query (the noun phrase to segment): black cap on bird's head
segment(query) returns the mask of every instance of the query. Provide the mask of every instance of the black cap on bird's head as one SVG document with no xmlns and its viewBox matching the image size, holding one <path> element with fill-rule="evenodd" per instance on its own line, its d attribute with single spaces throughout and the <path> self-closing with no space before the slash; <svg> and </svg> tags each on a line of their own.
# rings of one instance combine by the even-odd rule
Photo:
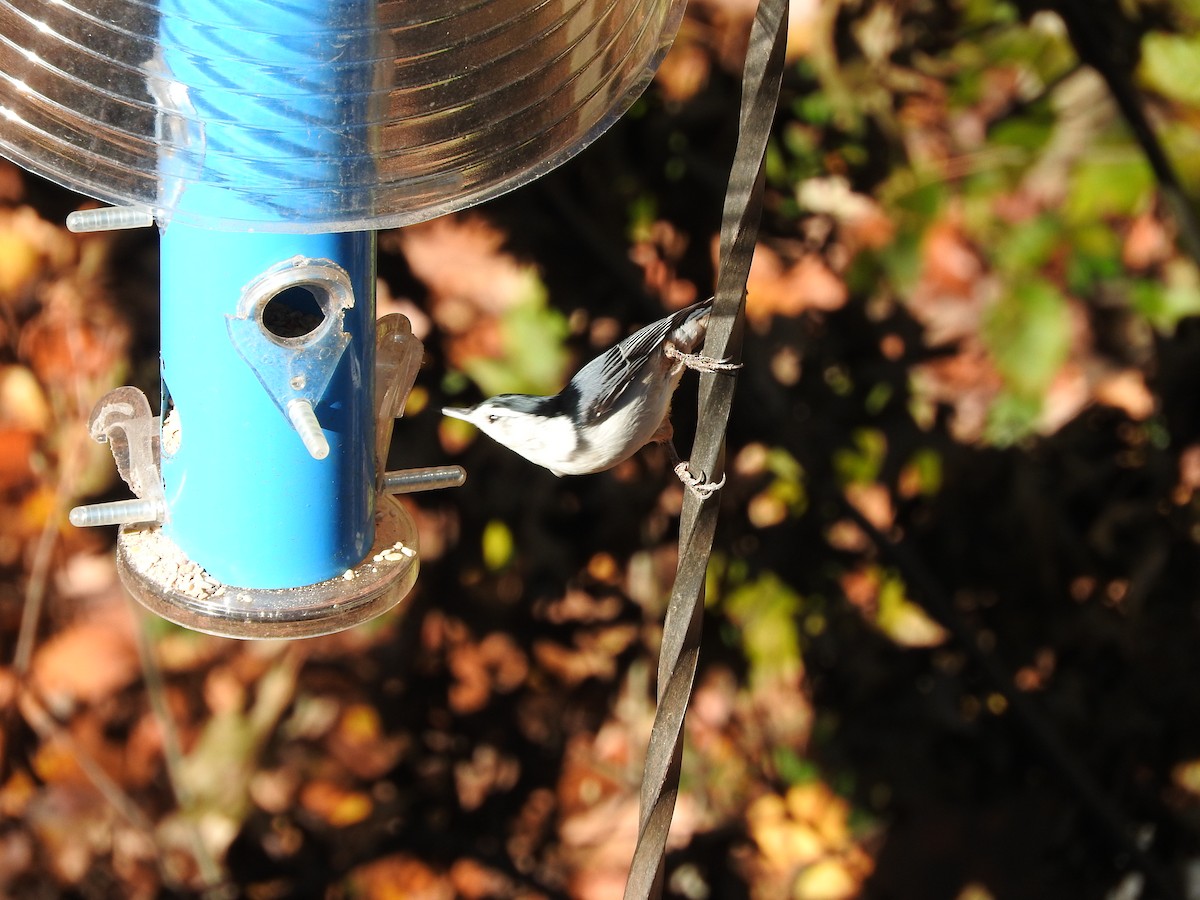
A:
<svg viewBox="0 0 1200 900">
<path fill-rule="evenodd" d="M 486 399 L 471 407 L 464 408 L 446 407 L 441 410 L 444 415 L 472 423 L 480 427 L 490 417 L 497 417 L 502 415 L 521 416 L 545 416 L 550 415 L 549 402 L 555 398 L 518 394 L 502 394 Z"/>
</svg>

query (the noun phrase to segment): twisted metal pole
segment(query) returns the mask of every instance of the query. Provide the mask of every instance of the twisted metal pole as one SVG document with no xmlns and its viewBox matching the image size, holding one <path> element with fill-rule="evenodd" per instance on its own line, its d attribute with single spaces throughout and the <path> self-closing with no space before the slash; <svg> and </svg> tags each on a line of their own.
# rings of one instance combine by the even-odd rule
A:
<svg viewBox="0 0 1200 900">
<path fill-rule="evenodd" d="M 666 842 L 678 792 L 683 743 L 683 725 L 696 671 L 702 624 L 704 578 L 713 543 L 719 503 L 699 500 L 686 491 L 680 527 L 680 561 L 665 619 L 658 675 L 658 706 L 648 746 L 640 799 L 639 834 L 624 895 L 625 900 L 648 900 L 662 895 Z M 752 30 L 744 69 L 739 136 L 726 195 L 722 224 L 718 284 L 703 353 L 716 358 L 741 359 L 745 291 L 762 208 L 765 152 L 775 113 L 784 64 L 788 0 L 760 0 Z M 724 437 L 736 384 L 733 377 L 724 374 L 701 377 L 698 426 L 690 467 L 693 472 L 714 473 L 723 463 Z"/>
</svg>

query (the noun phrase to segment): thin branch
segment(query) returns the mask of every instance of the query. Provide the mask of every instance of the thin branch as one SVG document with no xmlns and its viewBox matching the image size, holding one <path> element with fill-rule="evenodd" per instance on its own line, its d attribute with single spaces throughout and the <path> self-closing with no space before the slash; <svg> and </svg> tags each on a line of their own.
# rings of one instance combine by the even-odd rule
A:
<svg viewBox="0 0 1200 900">
<path fill-rule="evenodd" d="M 130 604 L 135 620 L 136 643 L 145 682 L 146 693 L 153 714 L 159 726 L 163 744 L 163 757 L 166 774 L 178 807 L 185 812 L 194 806 L 183 775 L 184 756 L 179 738 L 179 734 L 167 701 L 165 683 L 148 631 L 149 613 L 131 599 Z M 203 883 L 205 896 L 218 897 L 226 896 L 224 885 L 228 884 L 228 874 L 210 852 L 204 840 L 197 822 L 191 817 L 185 816 L 192 852 Z"/>
</svg>

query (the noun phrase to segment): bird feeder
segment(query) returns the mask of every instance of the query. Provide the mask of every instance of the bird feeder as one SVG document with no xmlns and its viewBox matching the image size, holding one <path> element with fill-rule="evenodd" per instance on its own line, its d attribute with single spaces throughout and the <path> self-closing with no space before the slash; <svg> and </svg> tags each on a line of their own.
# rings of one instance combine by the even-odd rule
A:
<svg viewBox="0 0 1200 900">
<path fill-rule="evenodd" d="M 415 527 L 394 494 L 461 484 L 465 474 L 455 465 L 393 472 L 384 470 L 394 426 L 417 374 L 423 351 L 403 315 L 375 318 L 376 232 L 464 208 L 531 180 L 570 157 L 600 135 L 644 88 L 679 26 L 681 0 L 0 0 L 0 154 L 54 182 L 112 205 L 71 214 L 67 227 L 85 232 L 157 225 L 161 242 L 161 395 L 158 415 L 140 389 L 124 386 L 99 399 L 89 424 L 93 438 L 107 443 L 134 499 L 75 508 L 70 519 L 76 526 L 118 525 L 117 566 L 132 595 L 159 615 L 194 629 L 235 637 L 300 637 L 345 629 L 396 606 L 415 582 L 420 560 Z"/>
</svg>

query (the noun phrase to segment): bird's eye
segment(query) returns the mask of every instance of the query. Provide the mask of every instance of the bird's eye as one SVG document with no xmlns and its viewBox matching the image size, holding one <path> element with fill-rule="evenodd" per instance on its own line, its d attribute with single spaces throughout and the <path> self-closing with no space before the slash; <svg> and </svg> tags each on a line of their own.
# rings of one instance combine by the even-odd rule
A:
<svg viewBox="0 0 1200 900">
<path fill-rule="evenodd" d="M 489 424 L 493 424 L 497 422 L 500 417 L 496 414 L 487 414 L 487 420 Z"/>
</svg>

